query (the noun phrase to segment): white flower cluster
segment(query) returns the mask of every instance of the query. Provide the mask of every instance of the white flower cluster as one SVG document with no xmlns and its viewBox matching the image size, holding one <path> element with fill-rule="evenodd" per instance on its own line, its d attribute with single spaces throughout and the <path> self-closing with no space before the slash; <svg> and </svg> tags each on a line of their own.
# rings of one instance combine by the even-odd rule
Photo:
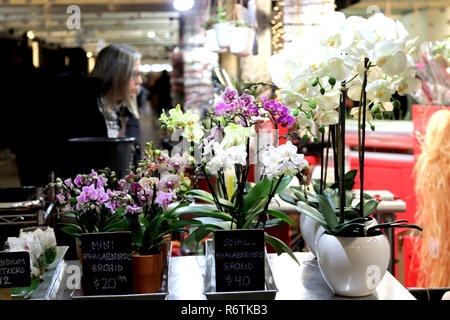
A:
<svg viewBox="0 0 450 320">
<path fill-rule="evenodd" d="M 217 142 L 213 142 L 213 148 L 215 156 L 210 159 L 207 164 L 207 168 L 213 173 L 215 173 L 222 168 L 225 169 L 231 169 L 234 164 L 240 164 L 244 166 L 247 164 L 247 159 L 246 144 L 241 144 L 224 149 L 222 145 Z"/>
<path fill-rule="evenodd" d="M 338 114 L 336 110 L 339 104 L 340 90 L 339 82 L 348 81 L 348 98 L 360 102 L 364 71 L 364 59 L 368 58 L 370 62 L 366 92 L 374 113 L 378 110 L 391 111 L 393 107 L 391 97 L 397 91 L 401 96 L 414 92 L 420 88 L 421 82 L 415 77 L 416 71 L 415 63 L 421 57 L 417 44 L 418 38 L 411 38 L 401 23 L 378 13 L 368 18 L 353 16 L 346 18 L 343 13 L 335 12 L 325 18 L 326 22 L 321 32 L 306 39 L 290 48 L 286 48 L 283 53 L 272 56 L 268 64 L 273 83 L 282 89 L 281 94 L 282 102 L 293 110 L 302 128 L 320 127 L 338 123 Z M 367 121 L 372 120 L 372 115 L 369 111 Z M 352 115 L 358 116 L 353 109 Z"/>
<path fill-rule="evenodd" d="M 276 148 L 271 146 L 262 154 L 262 158 L 264 166 L 264 173 L 271 181 L 275 176 L 275 178 L 279 177 L 284 174 L 287 175 L 293 175 L 297 173 L 302 170 L 306 166 L 308 166 L 308 162 L 304 158 L 304 154 L 297 154 L 297 147 L 290 142 L 292 141 L 287 141 L 286 143 Z"/>
</svg>

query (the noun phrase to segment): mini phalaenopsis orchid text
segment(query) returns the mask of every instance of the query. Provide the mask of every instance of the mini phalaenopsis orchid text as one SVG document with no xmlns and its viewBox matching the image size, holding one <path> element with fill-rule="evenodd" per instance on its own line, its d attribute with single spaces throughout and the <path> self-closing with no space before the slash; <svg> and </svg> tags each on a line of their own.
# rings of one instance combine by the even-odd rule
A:
<svg viewBox="0 0 450 320">
<path fill-rule="evenodd" d="M 303 200 L 301 212 L 309 213 L 327 227 L 327 231 L 332 234 L 346 234 L 370 232 L 381 227 L 377 226 L 367 231 L 362 222 L 378 207 L 371 198 L 364 194 L 364 159 L 366 124 L 375 131 L 375 123 L 372 119 L 382 119 L 384 114 L 399 106 L 399 101 L 393 98 L 393 94 L 406 95 L 414 92 L 420 88 L 421 82 L 416 76 L 416 62 L 421 55 L 417 46 L 418 37 L 412 38 L 401 23 L 378 13 L 368 18 L 354 16 L 348 17 L 338 11 L 328 16 L 320 32 L 309 38 L 305 38 L 285 49 L 283 53 L 272 56 L 268 64 L 273 83 L 280 88 L 281 103 L 289 107 L 291 113 L 296 119 L 297 128 L 302 135 L 313 136 L 315 141 L 327 145 L 326 155 L 331 145 L 334 157 L 335 183 L 329 186 L 325 181 L 328 156 L 322 157 L 320 182 L 314 184 L 316 193 L 309 195 L 300 188 L 284 194 L 284 199 L 294 204 Z M 352 190 L 356 171 L 345 173 L 345 129 L 346 103 L 348 98 L 358 104 L 349 112 L 358 121 L 358 142 L 360 186 L 359 198 L 363 205 L 353 203 Z M 390 226 L 410 226 L 399 223 L 406 221 L 397 221 Z M 358 211 L 359 215 L 355 216 L 353 211 Z M 352 223 L 342 226 L 352 220 Z"/>
<path fill-rule="evenodd" d="M 294 117 L 290 114 L 289 109 L 278 100 L 271 100 L 267 95 L 259 99 L 250 94 L 250 90 L 240 91 L 233 88 L 228 88 L 216 98 L 213 109 L 201 123 L 198 116 L 192 114 L 189 110 L 184 113 L 179 106 L 162 114 L 160 120 L 166 128 L 173 130 L 181 130 L 182 134 L 191 144 L 191 151 L 200 155 L 196 170 L 196 174 L 205 178 L 210 192 L 203 190 L 191 190 L 186 193 L 195 199 L 209 204 L 198 204 L 176 209 L 177 213 L 182 214 L 186 213 L 198 215 L 203 224 L 192 231 L 186 241 L 199 242 L 216 229 L 266 228 L 285 223 L 294 224 L 288 215 L 270 206 L 273 198 L 286 187 L 295 175 L 302 177 L 302 171 L 309 165 L 302 154 L 297 153 L 297 148 L 290 141 L 278 147 L 278 139 L 270 139 L 274 144 L 252 152 L 252 139 L 256 140 L 255 126 L 265 121 L 271 121 L 275 128 L 288 126 L 294 123 Z M 285 251 L 295 258 L 288 246 L 278 239 L 265 233 L 265 240 L 279 253 Z M 249 182 L 250 167 L 257 164 L 262 165 L 262 173 L 256 183 Z M 195 132 L 199 135 L 189 134 Z"/>
</svg>

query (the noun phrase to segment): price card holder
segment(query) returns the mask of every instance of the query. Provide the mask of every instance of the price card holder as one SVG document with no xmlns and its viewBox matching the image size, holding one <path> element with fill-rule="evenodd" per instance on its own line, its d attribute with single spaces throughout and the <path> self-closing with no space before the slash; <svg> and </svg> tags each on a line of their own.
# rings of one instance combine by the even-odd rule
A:
<svg viewBox="0 0 450 320">
<path fill-rule="evenodd" d="M 129 294 L 133 293 L 131 237 L 131 232 L 107 232 L 103 233 L 90 233 L 81 235 L 82 261 L 83 276 L 82 277 L 83 293 L 85 296 L 92 295 L 110 295 Z"/>
<path fill-rule="evenodd" d="M 217 292 L 244 291 L 256 291 L 265 289 L 265 262 L 264 229 L 254 229 L 250 230 L 219 230 L 214 233 L 216 289 Z"/>
<path fill-rule="evenodd" d="M 31 285 L 30 256 L 28 252 L 24 251 L 18 252 L 0 252 L 0 280 L 1 300 L 11 300 L 11 288 L 18 287 L 27 287 Z"/>
</svg>

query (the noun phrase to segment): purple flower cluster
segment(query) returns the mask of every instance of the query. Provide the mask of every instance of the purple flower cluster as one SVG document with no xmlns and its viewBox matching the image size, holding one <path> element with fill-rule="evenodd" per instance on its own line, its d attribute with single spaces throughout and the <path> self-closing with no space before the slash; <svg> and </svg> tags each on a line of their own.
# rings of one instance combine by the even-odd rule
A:
<svg viewBox="0 0 450 320">
<path fill-rule="evenodd" d="M 289 109 L 278 101 L 276 100 L 268 100 L 268 95 L 261 98 L 261 103 L 257 103 L 254 97 L 245 93 L 243 93 L 239 96 L 237 91 L 227 87 L 226 90 L 221 96 L 215 107 L 215 116 L 225 116 L 242 115 L 247 118 L 253 117 L 257 117 L 261 115 L 260 109 L 264 109 L 275 121 L 275 122 L 283 127 L 291 126 L 295 120 L 293 116 L 289 114 Z M 245 122 L 240 124 L 245 126 Z"/>
<path fill-rule="evenodd" d="M 255 100 L 253 96 L 243 93 L 239 96 L 237 91 L 227 87 L 225 92 L 221 95 L 220 99 L 215 106 L 215 112 L 216 116 L 220 116 L 231 115 L 240 113 L 244 115 L 245 117 L 258 116 L 259 112 L 258 107 L 254 104 Z"/>
<path fill-rule="evenodd" d="M 294 123 L 295 119 L 294 117 L 289 114 L 289 109 L 278 101 L 276 100 L 268 100 L 267 96 L 264 96 L 261 100 L 263 104 L 263 108 L 270 114 L 270 116 L 274 118 L 276 123 L 280 124 L 283 128 L 289 126 Z"/>
</svg>

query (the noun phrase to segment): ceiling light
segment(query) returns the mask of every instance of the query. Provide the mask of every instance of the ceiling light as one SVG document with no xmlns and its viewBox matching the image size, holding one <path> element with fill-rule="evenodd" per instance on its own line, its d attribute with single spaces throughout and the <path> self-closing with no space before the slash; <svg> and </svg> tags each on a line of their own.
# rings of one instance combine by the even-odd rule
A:
<svg viewBox="0 0 450 320">
<path fill-rule="evenodd" d="M 174 0 L 173 2 L 173 6 L 176 10 L 181 11 L 186 11 L 190 9 L 194 6 L 195 1 L 193 0 Z"/>
<path fill-rule="evenodd" d="M 31 30 L 27 32 L 27 36 L 30 40 L 34 39 L 35 35 L 33 32 L 33 30 L 32 32 Z"/>
<path fill-rule="evenodd" d="M 91 51 L 88 51 L 86 55 L 88 57 L 86 58 L 91 58 L 93 55 Z"/>
<path fill-rule="evenodd" d="M 156 35 L 157 34 L 153 31 L 149 31 L 147 34 L 147 37 L 150 38 L 154 38 Z"/>
</svg>

